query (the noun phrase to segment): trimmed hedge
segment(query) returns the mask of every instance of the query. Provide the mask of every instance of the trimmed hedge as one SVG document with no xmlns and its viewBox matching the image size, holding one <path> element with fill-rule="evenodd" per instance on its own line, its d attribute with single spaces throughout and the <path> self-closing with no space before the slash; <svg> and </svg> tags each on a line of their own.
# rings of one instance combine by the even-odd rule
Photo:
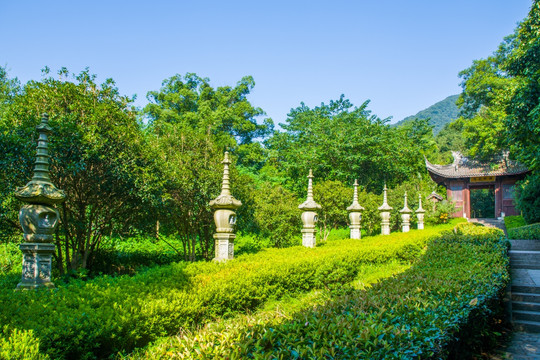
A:
<svg viewBox="0 0 540 360">
<path fill-rule="evenodd" d="M 519 215 L 515 216 L 508 216 L 504 217 L 504 221 L 507 231 L 513 228 L 519 227 L 527 225 L 523 217 Z"/>
<path fill-rule="evenodd" d="M 43 352 L 55 359 L 84 359 L 105 358 L 121 351 L 130 351 L 163 336 L 175 334 L 182 328 L 189 329 L 216 318 L 255 309 L 265 301 L 269 299 L 302 292 L 315 288 L 341 288 L 355 277 L 362 264 L 375 264 L 398 260 L 408 262 L 415 260 L 422 253 L 429 238 L 448 226 L 369 238 L 360 241 L 354 240 L 333 241 L 314 249 L 299 247 L 284 249 L 269 249 L 253 255 L 246 255 L 225 263 L 179 263 L 151 269 L 131 277 L 124 276 L 115 278 L 104 276 L 87 282 L 76 281 L 53 291 L 43 290 L 18 292 L 11 290 L 0 290 L 0 323 L 7 325 L 3 331 L 3 337 L 8 336 L 7 331 L 20 330 L 32 330 L 39 341 Z"/>
<path fill-rule="evenodd" d="M 509 239 L 521 239 L 540 240 L 540 223 L 539 223 L 513 228 L 507 231 Z"/>
<path fill-rule="evenodd" d="M 495 318 L 502 313 L 501 301 L 506 285 L 509 280 L 507 251 L 509 246 L 501 230 L 469 225 L 459 227 L 453 232 L 448 232 L 431 242 L 425 255 L 409 270 L 363 291 L 351 291 L 313 309 L 304 310 L 281 322 L 271 321 L 243 322 L 238 326 L 219 332 L 210 329 L 163 340 L 143 353 L 134 354 L 135 359 L 160 358 L 209 359 L 221 358 L 234 359 L 398 359 L 460 359 L 468 357 L 470 351 L 487 339 L 495 337 L 491 327 Z"/>
</svg>

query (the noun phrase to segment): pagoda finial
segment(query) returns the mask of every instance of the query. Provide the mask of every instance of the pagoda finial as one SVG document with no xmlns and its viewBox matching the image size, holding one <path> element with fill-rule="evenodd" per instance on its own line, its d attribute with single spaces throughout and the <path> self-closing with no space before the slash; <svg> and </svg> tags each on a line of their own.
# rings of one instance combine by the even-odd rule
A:
<svg viewBox="0 0 540 360">
<path fill-rule="evenodd" d="M 383 202 L 382 206 L 377 209 L 379 210 L 392 210 L 393 208 L 388 205 L 387 198 L 387 190 L 386 182 L 384 183 L 383 194 Z"/>
<path fill-rule="evenodd" d="M 307 201 L 313 201 L 313 193 L 312 182 L 313 176 L 312 169 L 309 170 L 308 178 L 308 182 L 307 197 Z"/>
<path fill-rule="evenodd" d="M 404 197 L 404 206 L 402 210 L 399 211 L 402 213 L 410 213 L 413 211 L 408 208 L 407 193 L 408 192 L 405 192 Z"/>
<path fill-rule="evenodd" d="M 354 187 L 353 199 L 353 203 L 358 202 L 358 193 L 357 191 L 358 183 L 356 178 L 355 181 L 353 185 Z"/>
<path fill-rule="evenodd" d="M 229 168 L 229 164 L 230 166 L 231 162 L 229 159 L 229 155 L 228 151 L 225 151 L 224 158 L 222 162 L 224 165 L 223 177 L 221 195 L 231 195 L 230 189 Z"/>
<path fill-rule="evenodd" d="M 313 189 L 312 180 L 314 177 L 312 171 L 312 169 L 309 170 L 308 179 L 308 183 L 307 196 L 306 201 L 302 203 L 299 207 L 301 209 L 310 210 L 321 209 L 321 205 L 317 204 L 314 200 L 313 195 Z"/>
<path fill-rule="evenodd" d="M 63 202 L 65 198 L 64 192 L 58 189 L 52 184 L 49 173 L 49 160 L 50 156 L 48 152 L 48 135 L 53 131 L 48 122 L 49 117 L 47 113 L 43 113 L 40 124 L 36 127 L 39 134 L 35 164 L 32 180 L 24 186 L 16 189 L 15 193 L 15 197 L 24 202 L 31 203 L 49 204 L 50 205 Z"/>
<path fill-rule="evenodd" d="M 356 178 L 354 184 L 353 203 L 346 209 L 349 211 L 360 211 L 365 209 L 359 204 L 358 199 L 358 192 L 357 187 L 358 189 L 358 183 Z"/>
<path fill-rule="evenodd" d="M 209 205 L 213 208 L 218 209 L 236 209 L 242 205 L 241 201 L 237 200 L 231 193 L 230 187 L 229 168 L 230 161 L 228 152 L 226 151 L 224 155 L 224 160 L 220 163 L 224 164 L 222 187 L 220 195 L 215 199 L 210 201 Z"/>
<path fill-rule="evenodd" d="M 49 174 L 49 164 L 48 143 L 48 135 L 52 132 L 52 128 L 48 124 L 49 117 L 47 113 L 43 113 L 40 124 L 37 127 L 38 132 L 39 134 L 37 150 L 37 154 L 35 162 L 34 173 L 32 180 L 35 181 L 40 181 L 45 183 L 49 183 L 51 182 Z"/>
<path fill-rule="evenodd" d="M 424 213 L 425 211 L 422 207 L 422 196 L 420 192 L 419 194 L 419 206 L 417 210 L 415 211 L 418 213 Z"/>
</svg>

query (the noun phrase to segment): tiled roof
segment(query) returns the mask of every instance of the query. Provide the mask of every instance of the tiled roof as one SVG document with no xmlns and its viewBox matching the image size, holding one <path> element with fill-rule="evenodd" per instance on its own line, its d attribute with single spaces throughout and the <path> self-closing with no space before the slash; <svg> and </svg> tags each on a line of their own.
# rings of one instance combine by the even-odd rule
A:
<svg viewBox="0 0 540 360">
<path fill-rule="evenodd" d="M 449 165 L 441 165 L 431 164 L 426 157 L 425 161 L 427 169 L 430 173 L 446 178 L 465 178 L 474 177 L 493 176 L 514 175 L 527 173 L 529 170 L 524 166 L 508 158 L 508 152 L 494 159 L 493 162 L 484 163 L 466 158 L 457 152 L 453 152 L 454 159 L 454 163 Z"/>
</svg>

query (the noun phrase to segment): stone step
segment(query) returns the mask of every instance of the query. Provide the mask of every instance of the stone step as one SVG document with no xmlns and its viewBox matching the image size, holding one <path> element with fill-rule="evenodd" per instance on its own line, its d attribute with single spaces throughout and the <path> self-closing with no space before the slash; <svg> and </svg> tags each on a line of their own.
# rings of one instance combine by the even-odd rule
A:
<svg viewBox="0 0 540 360">
<path fill-rule="evenodd" d="M 513 302 L 512 303 L 512 310 L 523 311 L 525 311 L 540 312 L 540 304 L 536 303 L 524 302 L 519 302 L 515 301 Z"/>
<path fill-rule="evenodd" d="M 510 240 L 511 246 L 511 251 L 514 250 L 525 250 L 540 251 L 540 240 Z"/>
<path fill-rule="evenodd" d="M 519 285 L 512 285 L 511 288 L 511 292 L 514 293 L 529 293 L 540 294 L 540 287 L 535 286 Z"/>
<path fill-rule="evenodd" d="M 508 252 L 510 259 L 523 260 L 527 259 L 536 260 L 540 260 L 540 251 L 532 250 L 515 250 L 513 249 Z"/>
<path fill-rule="evenodd" d="M 523 269 L 536 270 L 540 270 L 540 265 L 535 263 L 528 262 L 522 261 L 515 261 L 510 264 L 510 265 L 512 269 Z"/>
<path fill-rule="evenodd" d="M 517 320 L 513 321 L 513 330 L 516 331 L 520 331 L 532 333 L 540 333 L 540 322 L 531 321 L 523 320 Z"/>
<path fill-rule="evenodd" d="M 528 321 L 539 322 L 540 324 L 540 312 L 530 311 L 517 310 L 513 310 L 512 313 L 512 319 L 515 320 L 523 320 Z"/>
<path fill-rule="evenodd" d="M 535 303 L 540 304 L 540 294 L 528 293 L 520 293 L 512 292 L 511 297 L 513 302 L 522 302 Z"/>
</svg>

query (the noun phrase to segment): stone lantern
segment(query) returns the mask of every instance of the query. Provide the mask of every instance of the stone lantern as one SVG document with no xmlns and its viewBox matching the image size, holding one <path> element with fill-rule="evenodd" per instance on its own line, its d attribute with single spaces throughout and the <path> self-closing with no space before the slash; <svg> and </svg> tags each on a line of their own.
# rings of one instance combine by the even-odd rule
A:
<svg viewBox="0 0 540 360">
<path fill-rule="evenodd" d="M 383 204 L 378 209 L 380 213 L 381 219 L 381 234 L 384 235 L 389 235 L 390 233 L 390 212 L 393 208 L 388 205 L 387 200 L 387 190 L 386 183 L 385 183 L 383 191 L 384 191 Z"/>
<path fill-rule="evenodd" d="M 23 230 L 23 242 L 19 247 L 23 253 L 23 261 L 21 282 L 17 285 L 17 289 L 30 289 L 42 287 L 55 287 L 51 280 L 51 262 L 55 247 L 53 243 L 53 235 L 59 221 L 59 214 L 54 205 L 65 201 L 65 195 L 63 191 L 56 188 L 52 183 L 49 174 L 48 135 L 52 133 L 52 129 L 48 124 L 48 115 L 44 112 L 40 124 L 36 127 L 39 134 L 33 178 L 23 187 L 17 188 L 14 195 L 18 199 L 26 203 L 19 212 L 19 220 Z"/>
<path fill-rule="evenodd" d="M 424 215 L 426 211 L 422 208 L 422 200 L 421 202 L 422 197 L 420 193 L 419 195 L 419 207 L 416 211 L 416 213 L 418 221 L 417 226 L 418 230 L 423 230 L 424 228 Z"/>
<path fill-rule="evenodd" d="M 408 208 L 407 199 L 407 192 L 405 192 L 404 197 L 404 205 L 403 209 L 400 210 L 402 221 L 402 232 L 409 232 L 410 230 L 410 218 L 411 214 L 413 211 L 412 210 Z"/>
<path fill-rule="evenodd" d="M 364 209 L 358 202 L 358 195 L 357 190 L 358 184 L 355 178 L 354 189 L 353 202 L 347 209 L 350 213 L 349 212 L 350 226 L 350 239 L 361 239 L 361 213 Z"/>
<path fill-rule="evenodd" d="M 315 223 L 317 222 L 318 218 L 316 211 L 317 209 L 321 209 L 321 205 L 317 204 L 313 199 L 312 182 L 313 177 L 311 168 L 308 176 L 308 185 L 307 198 L 305 202 L 299 205 L 299 209 L 304 210 L 301 217 L 303 223 L 302 234 L 302 246 L 314 248 L 316 244 L 316 234 Z"/>
<path fill-rule="evenodd" d="M 233 259 L 234 255 L 234 247 L 236 215 L 235 210 L 242 205 L 241 201 L 234 198 L 230 191 L 229 174 L 229 166 L 230 162 L 228 152 L 225 152 L 223 163 L 224 167 L 222 187 L 221 194 L 215 199 L 208 204 L 215 210 L 214 215 L 214 219 L 216 226 L 216 232 L 213 236 L 215 240 L 215 256 L 214 260 L 219 261 Z"/>
</svg>

